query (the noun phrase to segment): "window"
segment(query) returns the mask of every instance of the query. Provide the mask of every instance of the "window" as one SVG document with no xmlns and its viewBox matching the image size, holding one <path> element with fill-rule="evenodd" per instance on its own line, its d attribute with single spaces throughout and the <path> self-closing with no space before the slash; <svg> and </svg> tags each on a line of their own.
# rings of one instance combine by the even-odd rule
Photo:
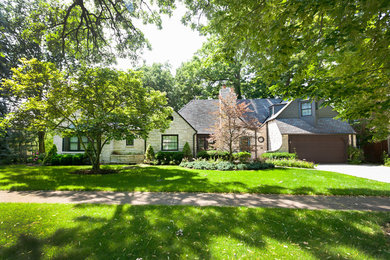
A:
<svg viewBox="0 0 390 260">
<path fill-rule="evenodd" d="M 63 146 L 62 150 L 65 151 L 84 151 L 84 148 L 80 141 L 78 137 L 74 136 L 70 137 L 67 137 L 63 138 Z M 88 139 L 86 137 L 82 137 L 82 141 L 85 145 L 85 147 L 88 143 Z"/>
<path fill-rule="evenodd" d="M 243 152 L 243 151 L 250 152 L 250 137 L 241 137 L 240 140 L 240 151 Z"/>
<path fill-rule="evenodd" d="M 312 114 L 312 104 L 307 102 L 303 103 L 301 103 L 301 116 L 311 116 Z"/>
<path fill-rule="evenodd" d="M 208 150 L 208 146 L 209 142 L 208 143 L 209 135 L 198 135 L 197 137 L 198 143 L 198 147 L 197 145 L 198 151 L 204 150 Z"/>
<path fill-rule="evenodd" d="M 162 135 L 162 150 L 165 151 L 178 151 L 178 135 Z"/>
<path fill-rule="evenodd" d="M 128 138 L 127 136 L 126 142 L 126 146 L 134 146 L 134 138 L 135 140 L 134 136 L 129 136 Z"/>
</svg>

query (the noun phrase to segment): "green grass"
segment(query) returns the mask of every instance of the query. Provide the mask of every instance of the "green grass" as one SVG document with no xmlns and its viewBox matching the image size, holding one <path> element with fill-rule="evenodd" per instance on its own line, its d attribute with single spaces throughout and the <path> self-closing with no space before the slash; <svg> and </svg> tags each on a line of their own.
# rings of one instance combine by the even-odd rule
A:
<svg viewBox="0 0 390 260">
<path fill-rule="evenodd" d="M 381 226 L 390 221 L 390 213 L 376 212 L 309 210 L 214 207 L 158 206 L 100 205 L 87 204 L 81 205 L 37 204 L 0 204 L 0 259 L 137 259 L 176 259 L 180 258 L 195 259 L 358 259 L 390 259 L 390 238 L 386 237 Z M 182 235 L 176 232 L 182 229 Z"/>
<path fill-rule="evenodd" d="M 384 183 L 336 173 L 315 170 L 283 168 L 255 171 L 223 171 L 193 170 L 175 166 L 135 166 L 130 169 L 122 169 L 118 174 L 104 175 L 81 175 L 69 174 L 74 170 L 83 168 L 83 166 L 34 167 L 28 166 L 2 166 L 0 170 L 0 189 L 5 190 L 95 190 L 118 191 L 149 191 L 172 192 L 176 191 L 185 192 L 224 192 L 247 193 L 290 194 L 354 195 L 365 195 L 390 196 L 390 183 Z M 123 166 L 110 166 L 121 168 Z"/>
</svg>

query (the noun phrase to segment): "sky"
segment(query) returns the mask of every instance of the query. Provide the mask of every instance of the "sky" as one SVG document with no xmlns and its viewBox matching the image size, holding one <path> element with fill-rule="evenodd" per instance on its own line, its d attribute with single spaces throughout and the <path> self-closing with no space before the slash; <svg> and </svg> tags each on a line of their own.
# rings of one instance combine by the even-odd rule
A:
<svg viewBox="0 0 390 260">
<path fill-rule="evenodd" d="M 181 18 L 184 14 L 186 10 L 183 5 L 178 5 L 171 17 L 164 15 L 162 17 L 162 30 L 158 30 L 155 25 L 139 25 L 139 27 L 144 33 L 146 37 L 150 42 L 152 46 L 152 51 L 144 50 L 144 54 L 140 59 L 140 65 L 144 64 L 149 65 L 156 63 L 164 63 L 168 62 L 171 66 L 171 71 L 174 75 L 176 70 L 182 64 L 180 63 L 190 60 L 196 51 L 201 48 L 202 44 L 206 39 L 206 37 L 200 36 L 198 32 L 191 30 L 191 28 L 186 26 L 181 23 Z M 118 63 L 117 67 L 120 69 L 129 69 L 134 68 L 131 62 L 125 59 L 118 59 Z"/>
</svg>

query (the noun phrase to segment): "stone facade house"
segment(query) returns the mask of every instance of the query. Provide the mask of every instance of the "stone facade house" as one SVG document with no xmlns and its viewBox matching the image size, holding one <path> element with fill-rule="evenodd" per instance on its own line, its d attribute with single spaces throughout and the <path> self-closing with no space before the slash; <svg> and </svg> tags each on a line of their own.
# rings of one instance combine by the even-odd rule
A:
<svg viewBox="0 0 390 260">
<path fill-rule="evenodd" d="M 348 145 L 356 146 L 355 132 L 348 123 L 334 118 L 338 114 L 330 107 L 322 107 L 320 102 L 315 102 L 304 100 L 285 101 L 275 98 L 270 99 L 242 99 L 237 102 L 247 102 L 251 111 L 251 117 L 255 117 L 261 126 L 249 136 L 243 136 L 240 141 L 235 147 L 235 151 L 250 150 L 253 158 L 267 151 L 296 152 L 299 158 L 320 163 L 342 163 L 347 161 L 347 149 Z M 102 163 L 135 163 L 143 161 L 143 154 L 147 146 L 151 144 L 155 151 L 182 151 L 184 144 L 188 142 L 194 155 L 201 150 L 206 150 L 210 148 L 209 139 L 213 127 L 218 120 L 216 112 L 219 108 L 219 100 L 200 100 L 194 99 L 177 112 L 173 113 L 171 126 L 163 133 L 156 130 L 152 131 L 147 140 L 140 139 L 130 140 L 112 141 L 104 147 L 101 158 Z M 78 138 L 63 138 L 55 135 L 54 142 L 57 146 L 59 153 L 76 153 L 81 152 Z M 232 90 L 229 87 L 220 90 L 220 97 Z"/>
</svg>

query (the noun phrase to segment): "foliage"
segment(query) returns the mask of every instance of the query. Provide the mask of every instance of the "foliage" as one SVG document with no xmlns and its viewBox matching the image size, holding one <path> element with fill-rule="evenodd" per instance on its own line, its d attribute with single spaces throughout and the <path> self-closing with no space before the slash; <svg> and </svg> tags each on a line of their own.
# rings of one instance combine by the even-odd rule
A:
<svg viewBox="0 0 390 260">
<path fill-rule="evenodd" d="M 161 21 L 160 14 L 169 14 L 174 6 L 172 1 L 167 1 L 163 0 L 154 2 L 153 7 L 144 1 L 138 2 L 134 2 L 103 0 L 99 0 L 95 1 L 87 0 L 80 1 L 76 0 L 67 1 L 51 0 L 39 1 L 39 5 L 35 12 L 30 13 L 30 17 L 34 22 L 26 33 L 30 38 L 43 37 L 46 41 L 47 46 L 52 52 L 57 51 L 59 55 L 66 57 L 88 62 L 105 62 L 110 63 L 115 61 L 115 55 L 122 57 L 129 57 L 136 60 L 139 51 L 145 47 L 150 47 L 144 35 L 135 25 L 135 20 L 140 20 L 145 23 L 155 24 L 161 29 Z"/>
<path fill-rule="evenodd" d="M 42 165 L 47 165 L 52 161 L 53 157 L 57 155 L 57 149 L 56 145 L 53 145 L 50 149 L 48 153 L 46 153 L 46 155 L 42 163 Z"/>
<path fill-rule="evenodd" d="M 211 140 L 214 140 L 214 147 L 219 150 L 225 150 L 229 152 L 229 161 L 233 161 L 233 151 L 234 147 L 239 141 L 241 137 L 247 136 L 251 136 L 251 134 L 248 130 L 256 129 L 261 125 L 255 117 L 250 116 L 250 112 L 253 112 L 247 107 L 251 104 L 245 101 L 241 102 L 237 102 L 237 96 L 231 88 L 224 88 L 220 97 L 219 108 L 216 113 L 218 119 L 212 130 Z"/>
<path fill-rule="evenodd" d="M 383 154 L 384 166 L 386 166 L 390 167 L 390 159 L 389 155 L 385 152 Z"/>
<path fill-rule="evenodd" d="M 315 166 L 313 162 L 311 162 L 295 159 L 268 159 L 264 162 L 273 164 L 276 166 L 290 167 L 305 168 L 314 168 L 314 166 Z"/>
<path fill-rule="evenodd" d="M 213 160 L 197 159 L 191 162 L 187 161 L 183 161 L 180 165 L 182 167 L 194 169 L 217 170 L 223 171 L 236 170 L 259 170 L 272 168 L 275 166 L 271 163 L 258 162 L 246 163 L 241 163 L 237 164 L 227 161 L 217 160 Z"/>
<path fill-rule="evenodd" d="M 267 152 L 265 153 L 264 153 L 260 156 L 264 159 L 297 159 L 297 155 L 296 153 L 278 152 Z"/>
<path fill-rule="evenodd" d="M 347 150 L 348 156 L 348 163 L 353 164 L 361 164 L 364 159 L 364 153 L 362 149 L 356 147 L 350 146 L 349 145 Z"/>
<path fill-rule="evenodd" d="M 155 155 L 153 147 L 149 144 L 146 150 L 145 155 L 145 162 L 148 163 L 152 163 L 150 162 L 154 161 L 155 157 Z"/>
<path fill-rule="evenodd" d="M 168 152 L 160 151 L 158 152 L 157 152 L 155 157 L 158 162 L 158 164 L 167 165 L 172 164 L 176 164 L 176 165 L 180 164 L 183 159 L 184 155 L 184 153 L 182 152 Z"/>
<path fill-rule="evenodd" d="M 49 163 L 49 164 L 54 166 L 61 165 L 90 165 L 90 160 L 88 156 L 82 153 L 78 154 L 56 154 L 55 156 L 51 157 L 51 160 L 47 162 Z"/>
<path fill-rule="evenodd" d="M 184 158 L 189 159 L 191 159 L 193 156 L 191 149 L 188 143 L 189 142 L 186 142 L 183 148 L 183 152 Z"/>
<path fill-rule="evenodd" d="M 274 93 L 284 97 L 322 99 L 327 100 L 327 104 L 332 104 L 340 113 L 340 117 L 352 120 L 366 118 L 369 128 L 373 131 L 375 139 L 382 140 L 389 135 L 390 109 L 390 89 L 388 85 L 390 73 L 388 43 L 390 39 L 389 29 L 390 17 L 390 2 L 383 0 L 366 1 L 362 0 L 352 1 L 288 1 L 272 0 L 268 1 L 246 0 L 229 1 L 225 0 L 210 1 L 206 0 L 186 0 L 185 2 L 190 11 L 184 19 L 198 27 L 201 32 L 215 35 L 224 45 L 224 53 L 234 50 L 243 45 L 247 47 L 247 56 L 250 64 L 259 68 L 257 74 L 268 84 L 272 84 Z M 207 25 L 196 23 L 202 14 L 207 18 Z"/>
<path fill-rule="evenodd" d="M 233 153 L 233 158 L 234 160 L 238 160 L 240 163 L 244 163 L 248 162 L 251 157 L 251 153 L 247 152 L 239 152 L 237 153 Z"/>
<path fill-rule="evenodd" d="M 51 126 L 56 128 L 65 136 L 76 136 L 80 139 L 85 136 L 91 145 L 92 153 L 88 153 L 94 170 L 98 170 L 100 166 L 100 155 L 104 145 L 113 140 L 122 140 L 129 136 L 147 138 L 149 132 L 154 129 L 164 130 L 169 127 L 169 123 L 166 119 L 172 112 L 171 108 L 166 106 L 167 102 L 164 94 L 153 90 L 148 91 L 141 86 L 140 73 L 132 71 L 124 72 L 107 68 L 95 67 L 95 68 L 82 68 L 70 84 L 64 85 L 53 90 L 48 101 L 49 105 L 50 118 L 55 119 L 50 121 Z"/>
<path fill-rule="evenodd" d="M 47 122 L 48 104 L 48 99 L 51 92 L 54 88 L 59 88 L 62 84 L 63 76 L 57 69 L 53 63 L 39 61 L 34 58 L 30 60 L 23 58 L 20 61 L 22 65 L 17 68 L 12 68 L 13 76 L 9 79 L 3 79 L 2 87 L 13 95 L 12 104 L 13 110 L 9 113 L 3 119 L 0 125 L 7 126 L 11 125 L 13 128 L 31 130 L 38 132 L 39 150 L 40 154 L 45 152 L 45 133 L 48 126 Z"/>
<path fill-rule="evenodd" d="M 175 86 L 175 79 L 172 75 L 170 70 L 170 66 L 168 64 L 154 63 L 150 66 L 145 65 L 136 70 L 142 71 L 143 76 L 142 77 L 142 84 L 146 89 L 151 90 L 157 90 L 161 92 L 165 92 L 168 100 L 168 105 L 172 107 L 176 112 L 181 108 L 179 100 L 180 96 Z"/>
<path fill-rule="evenodd" d="M 177 69 L 175 78 L 176 84 L 176 90 L 180 95 L 180 106 L 183 106 L 195 97 L 204 99 L 211 98 L 218 98 L 219 91 L 222 86 L 226 85 L 233 86 L 239 98 L 266 98 L 273 97 L 269 89 L 259 77 L 254 77 L 254 68 L 249 65 L 246 61 L 244 52 L 242 48 L 231 52 L 220 55 L 220 51 L 224 49 L 223 44 L 214 37 L 210 37 L 196 53 L 190 61 L 184 63 Z"/>
<path fill-rule="evenodd" d="M 213 150 L 209 150 L 205 151 L 206 150 L 202 150 L 197 153 L 197 158 L 206 159 L 212 159 L 216 160 L 219 159 L 224 160 L 228 160 L 229 158 L 229 153 L 226 151 Z"/>
</svg>

